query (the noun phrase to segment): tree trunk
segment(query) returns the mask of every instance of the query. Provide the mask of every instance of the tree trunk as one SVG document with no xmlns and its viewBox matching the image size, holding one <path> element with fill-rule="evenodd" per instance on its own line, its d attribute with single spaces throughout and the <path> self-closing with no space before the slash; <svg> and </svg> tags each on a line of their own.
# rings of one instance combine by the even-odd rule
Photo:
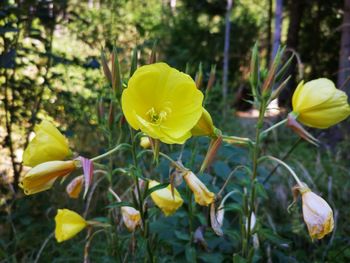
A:
<svg viewBox="0 0 350 263">
<path fill-rule="evenodd" d="M 275 19 L 275 25 L 273 42 L 273 46 L 271 56 L 271 60 L 269 61 L 273 61 L 273 59 L 275 56 L 280 45 L 281 37 L 282 22 L 283 4 L 283 0 L 276 0 Z"/>
<path fill-rule="evenodd" d="M 342 88 L 350 97 L 350 80 L 349 82 L 350 73 L 349 75 L 350 69 L 350 59 L 349 61 L 350 55 L 350 0 L 344 0 L 344 13 L 343 22 L 341 26 L 341 42 L 339 58 L 339 62 L 338 77 L 337 84 L 339 88 Z"/>
<path fill-rule="evenodd" d="M 223 61 L 223 85 L 222 90 L 224 110 L 223 115 L 224 113 L 224 118 L 226 115 L 227 93 L 228 87 L 227 89 L 228 81 L 228 77 L 229 61 L 229 57 L 230 37 L 230 28 L 231 24 L 230 22 L 230 18 L 232 7 L 232 0 L 227 0 L 226 14 L 225 19 L 225 33 Z"/>
<path fill-rule="evenodd" d="M 290 21 L 287 36 L 287 47 L 290 51 L 294 52 L 294 51 L 298 53 L 299 36 L 301 21 L 303 15 L 304 7 L 303 0 L 290 0 L 289 11 Z M 289 68 L 288 75 L 292 75 L 288 85 L 279 97 L 279 105 L 290 106 L 291 102 L 291 98 L 296 86 L 298 80 L 296 79 L 298 66 L 296 57 L 294 58 Z M 287 52 L 288 57 L 284 58 L 286 61 L 290 56 L 291 52 Z"/>
</svg>

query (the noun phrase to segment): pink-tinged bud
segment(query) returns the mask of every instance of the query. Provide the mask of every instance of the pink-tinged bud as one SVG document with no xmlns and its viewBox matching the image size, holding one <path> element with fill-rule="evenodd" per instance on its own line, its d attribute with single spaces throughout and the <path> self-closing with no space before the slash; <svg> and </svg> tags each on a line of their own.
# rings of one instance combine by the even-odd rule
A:
<svg viewBox="0 0 350 263">
<path fill-rule="evenodd" d="M 301 124 L 297 122 L 296 117 L 295 115 L 291 114 L 288 115 L 287 126 L 290 128 L 297 134 L 302 138 L 310 143 L 315 145 L 318 146 L 319 142 L 316 138 L 313 137 L 310 133 L 305 130 Z"/>
<path fill-rule="evenodd" d="M 108 122 L 110 129 L 112 129 L 115 121 L 115 107 L 113 102 L 111 101 L 109 109 Z"/>
<path fill-rule="evenodd" d="M 209 78 L 206 89 L 206 93 L 207 93 L 211 90 L 214 85 L 216 77 L 216 66 L 212 66 Z"/>
<path fill-rule="evenodd" d="M 211 143 L 210 143 L 208 151 L 204 160 L 201 167 L 200 171 L 202 172 L 211 165 L 222 143 L 223 138 L 220 136 L 212 140 Z"/>
<path fill-rule="evenodd" d="M 70 198 L 77 199 L 79 196 L 82 189 L 83 184 L 84 180 L 84 176 L 82 175 L 77 177 L 76 177 L 67 185 L 66 190 L 66 191 Z"/>
</svg>

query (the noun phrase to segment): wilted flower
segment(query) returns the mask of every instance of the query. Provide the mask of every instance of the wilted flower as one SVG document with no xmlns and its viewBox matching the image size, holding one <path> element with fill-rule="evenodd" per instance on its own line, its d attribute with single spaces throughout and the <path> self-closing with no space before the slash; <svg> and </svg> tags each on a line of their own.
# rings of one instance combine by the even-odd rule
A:
<svg viewBox="0 0 350 263">
<path fill-rule="evenodd" d="M 326 235 L 332 231 L 334 226 L 333 212 L 331 208 L 325 200 L 311 191 L 308 187 L 303 187 L 298 189 L 302 196 L 302 207 L 304 220 L 307 226 L 310 235 L 313 240 L 313 238 L 322 239 Z"/>
<path fill-rule="evenodd" d="M 20 179 L 20 187 L 23 188 L 25 194 L 29 195 L 44 191 L 50 189 L 58 177 L 63 177 L 67 175 L 76 169 L 75 161 L 51 161 L 49 162 L 41 163 L 33 168 Z"/>
<path fill-rule="evenodd" d="M 87 221 L 78 214 L 75 212 L 68 209 L 58 209 L 57 216 L 56 214 L 55 220 L 56 224 L 55 233 L 55 237 L 58 242 L 62 242 L 72 238 L 81 231 L 88 225 Z"/>
<path fill-rule="evenodd" d="M 196 125 L 192 128 L 191 132 L 193 136 L 214 136 L 215 134 L 215 127 L 212 120 L 211 116 L 208 111 L 204 108 L 203 107 L 203 112 L 199 120 Z"/>
<path fill-rule="evenodd" d="M 130 79 L 127 88 L 123 90 L 122 99 L 122 106 L 123 112 L 129 124 L 135 129 L 139 129 L 151 137 L 159 140 L 165 143 L 171 144 L 175 143 L 182 144 L 191 136 L 191 129 L 196 125 L 202 114 L 202 107 L 203 95 L 196 87 L 195 83 L 190 76 L 170 67 L 164 63 L 156 63 L 138 68 Z"/>
<path fill-rule="evenodd" d="M 132 207 L 127 206 L 123 206 L 122 208 L 121 206 L 121 210 L 123 221 L 128 230 L 132 232 L 132 230 L 133 232 L 136 228 L 140 223 L 141 218 L 140 213 L 139 211 Z"/>
<path fill-rule="evenodd" d="M 163 212 L 166 216 L 168 216 L 174 213 L 178 208 L 182 206 L 183 202 L 183 200 L 180 195 L 178 191 L 174 188 L 174 197 L 172 194 L 171 187 L 170 185 L 166 187 L 155 191 L 151 193 L 151 197 L 154 202 Z M 149 187 L 151 188 L 156 186 L 159 185 L 159 182 L 153 180 L 149 182 Z"/>
<path fill-rule="evenodd" d="M 334 125 L 347 118 L 350 114 L 350 107 L 347 101 L 347 97 L 346 93 L 336 88 L 334 84 L 331 80 L 324 78 L 320 78 L 304 83 L 303 81 L 299 84 L 294 93 L 292 98 L 293 112 L 296 114 L 299 121 L 308 126 L 323 129 Z"/>
<path fill-rule="evenodd" d="M 67 184 L 66 191 L 70 198 L 74 198 L 75 199 L 79 197 L 80 192 L 81 192 L 84 180 L 84 176 L 83 175 L 75 177 L 68 185 Z"/>
<path fill-rule="evenodd" d="M 140 146 L 145 149 L 150 148 L 151 146 L 151 142 L 148 136 L 143 136 L 142 138 L 141 136 L 140 142 Z"/>
<path fill-rule="evenodd" d="M 193 172 L 189 171 L 184 174 L 184 178 L 187 184 L 190 188 L 194 194 L 195 200 L 199 205 L 206 206 L 210 205 L 213 201 L 214 201 L 215 197 L 214 193 L 210 192 L 207 188 L 197 177 Z"/>
<path fill-rule="evenodd" d="M 41 163 L 56 160 L 63 160 L 71 154 L 68 144 L 67 140 L 52 123 L 44 119 L 40 124 L 35 127 L 35 136 L 23 153 L 23 163 L 24 165 L 33 167 Z"/>
</svg>

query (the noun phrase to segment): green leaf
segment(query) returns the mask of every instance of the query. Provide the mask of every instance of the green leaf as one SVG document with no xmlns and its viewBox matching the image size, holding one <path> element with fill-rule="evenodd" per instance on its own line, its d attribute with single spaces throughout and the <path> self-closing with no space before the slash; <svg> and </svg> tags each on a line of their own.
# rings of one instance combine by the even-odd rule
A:
<svg viewBox="0 0 350 263">
<path fill-rule="evenodd" d="M 174 231 L 174 233 L 176 237 L 177 238 L 181 240 L 189 241 L 190 240 L 190 236 L 189 236 L 188 232 Z"/>
<path fill-rule="evenodd" d="M 130 73 L 129 76 L 131 77 L 136 70 L 137 68 L 138 59 L 138 55 L 137 51 L 138 51 L 136 47 L 133 50 L 131 61 Z"/>
<path fill-rule="evenodd" d="M 122 79 L 121 74 L 119 61 L 118 56 L 117 49 L 114 45 L 112 55 L 112 86 L 113 90 L 117 95 L 121 94 L 122 90 Z"/>
<path fill-rule="evenodd" d="M 196 259 L 196 251 L 194 247 L 192 247 L 191 243 L 190 243 L 186 245 L 185 250 L 186 261 L 189 262 L 197 262 Z"/>
<path fill-rule="evenodd" d="M 123 202 L 119 202 L 113 203 L 107 206 L 106 208 L 115 208 L 125 206 L 134 207 L 134 205 L 132 203 L 128 202 L 127 202 L 121 201 Z"/>
<path fill-rule="evenodd" d="M 245 263 L 248 261 L 242 257 L 238 254 L 234 254 L 233 257 L 233 263 Z"/>
</svg>

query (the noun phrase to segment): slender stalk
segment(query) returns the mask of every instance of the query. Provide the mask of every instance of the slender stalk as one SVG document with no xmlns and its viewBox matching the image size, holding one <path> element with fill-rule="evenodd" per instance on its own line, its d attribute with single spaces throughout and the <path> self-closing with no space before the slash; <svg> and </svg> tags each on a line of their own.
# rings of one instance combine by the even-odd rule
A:
<svg viewBox="0 0 350 263">
<path fill-rule="evenodd" d="M 286 123 L 288 119 L 286 119 L 288 118 L 284 119 L 281 121 L 273 125 L 267 129 L 261 132 L 260 137 L 262 137 L 266 135 L 267 133 L 276 128 Z"/>
<path fill-rule="evenodd" d="M 126 143 L 123 143 L 118 145 L 112 149 L 101 155 L 95 157 L 90 160 L 92 161 L 96 161 L 108 156 L 117 151 L 120 150 L 125 147 L 128 148 L 130 147 L 130 145 Z"/>
</svg>

